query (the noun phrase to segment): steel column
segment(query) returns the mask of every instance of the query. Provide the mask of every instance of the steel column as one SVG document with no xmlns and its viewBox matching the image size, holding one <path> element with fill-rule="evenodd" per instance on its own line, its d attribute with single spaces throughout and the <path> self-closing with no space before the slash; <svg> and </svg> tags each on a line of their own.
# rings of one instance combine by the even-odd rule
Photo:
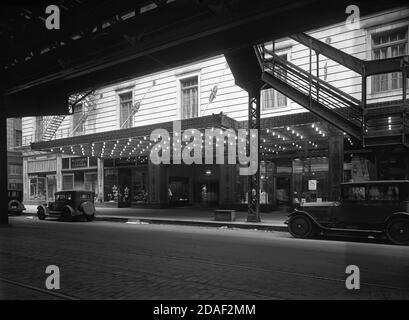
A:
<svg viewBox="0 0 409 320">
<path fill-rule="evenodd" d="M 7 119 L 4 96 L 3 90 L 1 90 L 0 105 L 0 190 L 1 188 L 0 197 L 0 225 L 8 225 L 8 168 L 7 145 Z"/>
<path fill-rule="evenodd" d="M 250 141 L 251 129 L 256 129 L 258 133 L 257 138 L 257 151 L 258 153 L 257 170 L 256 174 L 249 176 L 248 181 L 248 211 L 247 222 L 260 222 L 259 206 L 260 202 L 260 135 L 260 89 L 256 88 L 248 92 L 249 97 L 248 110 L 249 111 L 248 118 L 248 127 L 249 131 L 248 137 Z M 250 154 L 250 145 L 251 144 L 247 143 L 247 153 Z"/>
</svg>

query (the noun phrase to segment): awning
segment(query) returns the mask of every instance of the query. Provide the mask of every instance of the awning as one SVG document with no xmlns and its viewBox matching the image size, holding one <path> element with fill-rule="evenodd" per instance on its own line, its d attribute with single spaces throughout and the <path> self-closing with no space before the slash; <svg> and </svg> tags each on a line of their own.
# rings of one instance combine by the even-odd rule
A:
<svg viewBox="0 0 409 320">
<path fill-rule="evenodd" d="M 31 144 L 31 150 L 37 151 L 63 154 L 73 156 L 83 156 L 103 158 L 135 158 L 148 156 L 155 142 L 150 140 L 151 133 L 156 129 L 163 129 L 169 132 L 169 148 L 172 148 L 173 140 L 172 141 L 174 121 L 167 122 L 93 134 L 70 137 L 48 141 L 43 141 Z M 331 133 L 332 128 L 329 124 L 321 121 L 315 116 L 308 112 L 265 118 L 261 119 L 260 142 L 261 159 L 268 159 L 272 157 L 301 156 L 299 157 L 319 155 L 328 148 L 328 137 Z M 247 121 L 239 122 L 222 114 L 182 120 L 180 122 L 182 132 L 187 129 L 198 129 L 204 134 L 205 129 L 221 130 L 230 129 L 247 129 Z M 353 147 L 355 141 L 345 134 L 346 148 Z M 182 142 L 182 147 L 190 142 Z"/>
<path fill-rule="evenodd" d="M 148 125 L 129 128 L 92 134 L 75 136 L 47 141 L 42 141 L 31 144 L 31 150 L 77 156 L 85 156 L 103 158 L 121 158 L 147 156 L 155 142 L 150 141 L 150 136 L 153 131 L 157 129 L 163 129 L 169 132 L 172 137 L 174 122 L 172 121 L 152 125 Z M 181 120 L 180 124 L 182 132 L 187 129 L 196 129 L 202 131 L 206 129 L 223 129 L 238 129 L 238 122 L 222 114 L 221 114 Z"/>
</svg>

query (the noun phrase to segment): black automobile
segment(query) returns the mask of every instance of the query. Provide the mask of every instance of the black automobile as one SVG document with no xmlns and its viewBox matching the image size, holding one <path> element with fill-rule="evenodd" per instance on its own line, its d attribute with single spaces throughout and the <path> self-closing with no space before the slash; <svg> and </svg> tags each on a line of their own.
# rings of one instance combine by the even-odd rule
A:
<svg viewBox="0 0 409 320">
<path fill-rule="evenodd" d="M 61 217 L 65 221 L 72 221 L 75 217 L 79 217 L 83 216 L 89 221 L 93 220 L 96 212 L 94 204 L 94 192 L 90 191 L 76 190 L 71 190 L 67 191 L 60 191 L 55 193 L 55 201 L 44 204 L 37 207 L 37 215 L 40 220 L 44 220 L 47 216 L 54 217 Z"/>
<path fill-rule="evenodd" d="M 385 236 L 394 244 L 409 245 L 409 181 L 395 180 L 373 181 L 346 183 L 341 184 L 341 202 L 324 202 L 304 203 L 296 206 L 286 222 L 290 233 L 297 238 L 310 238 L 318 234 L 322 235 L 337 234 L 344 235 Z"/>
<path fill-rule="evenodd" d="M 20 190 L 8 190 L 8 213 L 11 214 L 20 215 L 26 209 L 22 202 L 23 198 L 23 192 Z"/>
</svg>

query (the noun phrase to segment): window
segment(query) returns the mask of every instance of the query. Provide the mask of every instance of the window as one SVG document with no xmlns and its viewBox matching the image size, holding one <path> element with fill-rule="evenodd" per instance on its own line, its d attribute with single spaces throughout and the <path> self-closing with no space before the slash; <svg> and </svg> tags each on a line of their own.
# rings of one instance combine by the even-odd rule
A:
<svg viewBox="0 0 409 320">
<path fill-rule="evenodd" d="M 381 185 L 377 186 L 370 186 L 368 190 L 368 198 L 369 200 L 378 201 L 398 201 L 399 199 L 399 187 L 395 185 Z"/>
<path fill-rule="evenodd" d="M 62 169 L 69 169 L 70 165 L 70 158 L 63 158 L 62 161 Z"/>
<path fill-rule="evenodd" d="M 344 188 L 344 198 L 345 200 L 354 201 L 364 201 L 365 199 L 365 187 L 363 186 L 349 186 Z"/>
<path fill-rule="evenodd" d="M 280 107 L 284 107 L 287 106 L 287 97 L 279 92 L 271 88 L 270 89 L 266 89 L 261 91 L 261 102 L 262 110 L 269 110 Z M 285 72 L 280 70 L 280 77 L 284 82 L 286 76 Z M 287 60 L 287 56 L 285 53 L 284 55 L 280 55 L 280 58 Z"/>
<path fill-rule="evenodd" d="M 133 103 L 132 92 L 126 92 L 128 93 L 119 94 L 120 110 L 120 128 L 131 128 L 133 125 L 133 118 L 132 105 Z"/>
<path fill-rule="evenodd" d="M 21 165 L 13 164 L 9 164 L 8 167 L 8 173 L 10 174 L 19 175 L 23 174 L 23 166 Z"/>
<path fill-rule="evenodd" d="M 15 146 L 18 147 L 22 146 L 22 131 L 20 130 L 15 130 Z"/>
<path fill-rule="evenodd" d="M 190 78 L 184 79 L 180 81 L 181 91 L 181 115 L 182 119 L 186 119 L 198 117 L 198 77 L 196 76 Z"/>
<path fill-rule="evenodd" d="M 68 174 L 70 175 L 63 175 L 62 180 L 62 190 L 70 190 L 74 189 L 74 175 L 72 174 Z"/>
<path fill-rule="evenodd" d="M 62 201 L 69 200 L 68 197 L 69 196 L 71 195 L 68 194 L 57 194 L 55 200 L 58 201 Z"/>
<path fill-rule="evenodd" d="M 84 121 L 83 105 L 81 104 L 77 104 L 73 106 L 73 135 L 80 135 L 84 134 Z"/>
<path fill-rule="evenodd" d="M 391 58 L 408 54 L 408 27 L 406 27 L 372 35 L 372 57 L 374 60 Z M 383 92 L 391 90 L 402 89 L 402 74 L 398 72 L 393 73 L 376 75 L 373 78 L 372 88 L 373 86 L 373 92 Z"/>
<path fill-rule="evenodd" d="M 46 181 L 45 177 L 33 177 L 28 179 L 30 179 L 30 191 L 29 196 L 30 200 L 42 200 L 42 201 L 46 200 Z"/>
</svg>

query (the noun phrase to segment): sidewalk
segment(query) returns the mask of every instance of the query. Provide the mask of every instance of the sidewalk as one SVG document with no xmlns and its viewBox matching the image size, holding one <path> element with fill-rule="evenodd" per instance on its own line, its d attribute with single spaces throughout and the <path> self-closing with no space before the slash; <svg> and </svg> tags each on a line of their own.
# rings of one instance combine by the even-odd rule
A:
<svg viewBox="0 0 409 320">
<path fill-rule="evenodd" d="M 153 209 L 149 208 L 97 208 L 96 221 L 101 221 L 118 222 L 136 224 L 169 224 L 184 225 L 218 227 L 238 228 L 277 231 L 287 231 L 287 226 L 283 223 L 287 218 L 287 213 L 279 211 L 268 213 L 260 213 L 261 223 L 253 223 L 247 222 L 247 212 L 236 212 L 236 219 L 234 222 L 214 221 L 214 209 L 202 208 L 182 207 L 184 208 Z M 25 215 L 36 215 L 36 206 L 30 205 L 26 205 Z"/>
</svg>

